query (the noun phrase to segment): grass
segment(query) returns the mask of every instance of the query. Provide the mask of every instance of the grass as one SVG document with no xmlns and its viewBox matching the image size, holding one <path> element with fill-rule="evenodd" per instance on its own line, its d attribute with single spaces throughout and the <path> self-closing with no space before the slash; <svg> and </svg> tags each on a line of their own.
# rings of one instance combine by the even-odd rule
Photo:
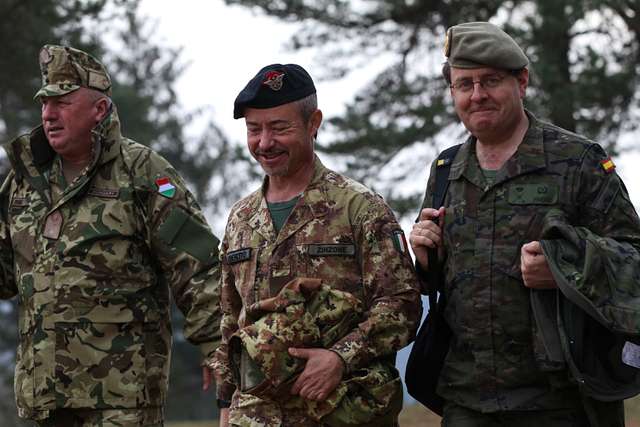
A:
<svg viewBox="0 0 640 427">
<path fill-rule="evenodd" d="M 435 427 L 440 425 L 440 417 L 436 415 L 419 404 L 405 407 L 400 416 L 400 427 Z M 640 396 L 629 400 L 625 403 L 626 423 L 627 427 L 640 427 Z M 166 423 L 166 427 L 218 427 L 218 421 L 200 421 L 198 422 L 172 422 Z"/>
</svg>

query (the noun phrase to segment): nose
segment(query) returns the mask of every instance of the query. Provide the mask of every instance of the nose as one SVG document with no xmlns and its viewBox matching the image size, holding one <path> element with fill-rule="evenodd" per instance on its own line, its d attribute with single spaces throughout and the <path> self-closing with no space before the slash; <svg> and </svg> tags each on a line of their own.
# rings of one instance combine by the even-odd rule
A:
<svg viewBox="0 0 640 427">
<path fill-rule="evenodd" d="M 267 150 L 273 146 L 274 144 L 271 130 L 265 127 L 260 134 L 259 148 L 262 150 Z"/>
<path fill-rule="evenodd" d="M 42 106 L 42 121 L 45 122 L 51 121 L 55 120 L 57 116 L 57 112 L 53 105 L 49 102 L 43 101 Z"/>
<path fill-rule="evenodd" d="M 479 81 L 474 81 L 473 84 L 473 90 L 471 96 L 471 100 L 475 101 L 484 99 L 484 98 L 488 97 L 486 89 L 481 85 L 483 84 Z"/>
</svg>

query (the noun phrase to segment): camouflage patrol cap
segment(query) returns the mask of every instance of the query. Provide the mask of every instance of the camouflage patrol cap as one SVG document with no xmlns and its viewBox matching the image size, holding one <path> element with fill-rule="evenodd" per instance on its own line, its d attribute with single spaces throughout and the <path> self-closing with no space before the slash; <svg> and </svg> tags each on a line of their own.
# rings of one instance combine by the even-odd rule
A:
<svg viewBox="0 0 640 427">
<path fill-rule="evenodd" d="M 513 39 L 505 32 L 493 24 L 486 22 L 469 22 L 450 27 L 447 31 L 445 40 L 444 53 L 451 67 L 468 69 L 490 67 L 511 70 L 518 70 L 527 66 L 529 62 L 527 56 Z"/>
<path fill-rule="evenodd" d="M 244 111 L 246 107 L 262 109 L 267 109 L 298 100 L 317 92 L 311 77 L 304 68 L 296 64 L 272 64 L 263 68 L 255 75 L 238 95 L 234 103 L 234 119 L 244 117 Z"/>
<path fill-rule="evenodd" d="M 35 95 L 34 99 L 43 96 L 60 96 L 71 92 L 83 87 L 94 89 L 102 92 L 109 96 L 111 95 L 111 80 L 105 66 L 95 58 L 87 53 L 71 47 L 52 45 L 46 45 L 40 50 L 39 61 L 42 77 L 42 86 Z"/>
</svg>

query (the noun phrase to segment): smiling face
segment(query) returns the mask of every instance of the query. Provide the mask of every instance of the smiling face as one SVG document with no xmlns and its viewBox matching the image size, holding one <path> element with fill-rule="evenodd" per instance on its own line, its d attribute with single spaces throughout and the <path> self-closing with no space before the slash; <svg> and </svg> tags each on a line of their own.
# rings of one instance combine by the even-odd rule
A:
<svg viewBox="0 0 640 427">
<path fill-rule="evenodd" d="M 246 108 L 244 112 L 247 130 L 247 140 L 249 149 L 252 155 L 260 164 L 268 176 L 289 179 L 294 179 L 312 168 L 314 156 L 313 140 L 321 121 L 322 117 L 320 110 L 316 110 L 305 123 L 298 104 L 294 102 L 267 109 Z"/>
<path fill-rule="evenodd" d="M 95 92 L 85 88 L 80 88 L 72 92 L 59 96 L 48 97 L 44 96 L 40 98 L 42 106 L 42 122 L 46 136 L 50 145 L 63 159 L 75 161 L 89 157 L 91 152 L 91 131 L 104 116 L 108 108 L 108 102 L 106 98 L 95 94 Z"/>
<path fill-rule="evenodd" d="M 452 88 L 451 92 L 454 102 L 456 112 L 468 131 L 484 142 L 499 141 L 507 138 L 514 132 L 524 115 L 523 101 L 528 81 L 528 70 L 524 69 L 517 75 L 510 74 L 505 71 L 493 68 L 464 69 L 451 67 L 451 81 L 454 86 L 465 80 L 474 82 L 501 79 L 499 83 L 494 87 L 483 86 L 478 83 L 473 83 L 473 89 L 467 92 Z"/>
</svg>

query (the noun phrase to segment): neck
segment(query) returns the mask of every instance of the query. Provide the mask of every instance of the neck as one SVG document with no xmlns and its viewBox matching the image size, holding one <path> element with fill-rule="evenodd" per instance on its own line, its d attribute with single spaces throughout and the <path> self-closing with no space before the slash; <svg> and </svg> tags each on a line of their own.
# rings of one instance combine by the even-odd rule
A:
<svg viewBox="0 0 640 427">
<path fill-rule="evenodd" d="M 268 202 L 281 202 L 290 200 L 303 192 L 311 182 L 314 172 L 313 161 L 308 167 L 300 168 L 295 174 L 286 176 L 268 176 L 268 185 L 265 197 Z"/>
<path fill-rule="evenodd" d="M 482 169 L 496 170 L 500 169 L 508 159 L 514 155 L 522 141 L 529 127 L 529 119 L 523 111 L 521 116 L 517 122 L 506 135 L 493 135 L 477 136 L 476 149 L 476 154 L 480 165 Z"/>
<path fill-rule="evenodd" d="M 89 152 L 89 155 L 85 156 L 70 158 L 61 156 L 62 164 L 62 171 L 67 182 L 67 183 L 71 183 L 76 177 L 80 175 L 82 171 L 86 168 L 90 161 L 91 156 Z"/>
</svg>

